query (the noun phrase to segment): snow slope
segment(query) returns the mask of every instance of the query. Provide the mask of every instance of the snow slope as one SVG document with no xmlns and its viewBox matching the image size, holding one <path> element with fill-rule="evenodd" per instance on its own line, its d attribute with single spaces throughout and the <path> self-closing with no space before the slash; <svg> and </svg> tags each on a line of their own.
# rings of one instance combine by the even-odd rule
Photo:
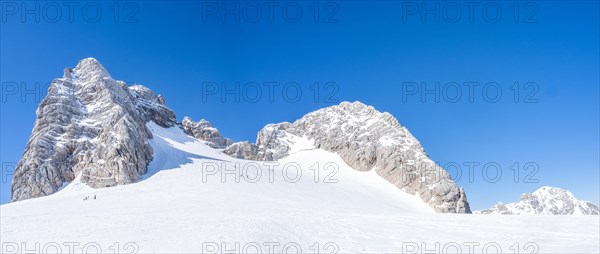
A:
<svg viewBox="0 0 600 254">
<path fill-rule="evenodd" d="M 283 160 L 275 162 L 256 162 L 234 159 L 186 135 L 178 128 L 165 129 L 153 123 L 148 123 L 154 137 L 150 142 L 154 150 L 154 159 L 144 180 L 133 184 L 94 190 L 76 180 L 53 195 L 13 203 L 0 206 L 2 253 L 23 253 L 23 249 L 53 252 L 58 249 L 67 254 L 71 245 L 76 252 L 87 251 L 94 253 L 96 248 L 101 248 L 103 253 L 183 253 L 220 253 L 224 250 L 240 253 L 295 253 L 299 249 L 304 253 L 355 253 L 364 252 L 425 253 L 424 249 L 447 253 L 469 253 L 471 245 L 479 253 L 487 247 L 491 254 L 498 247 L 505 253 L 513 253 L 515 247 L 521 253 L 588 253 L 598 253 L 600 247 L 599 216 L 482 216 L 459 214 L 437 214 L 418 197 L 404 193 L 374 173 L 354 171 L 337 155 L 313 147 L 310 140 L 294 139 L 290 155 Z"/>
</svg>

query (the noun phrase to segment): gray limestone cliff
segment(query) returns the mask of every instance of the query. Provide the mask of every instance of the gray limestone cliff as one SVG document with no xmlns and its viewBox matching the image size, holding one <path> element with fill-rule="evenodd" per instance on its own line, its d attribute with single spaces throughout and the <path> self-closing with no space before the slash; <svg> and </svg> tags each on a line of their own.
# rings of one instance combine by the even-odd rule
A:
<svg viewBox="0 0 600 254">
<path fill-rule="evenodd" d="M 312 140 L 317 147 L 338 154 L 350 166 L 356 170 L 363 171 L 375 170 L 377 174 L 404 191 L 408 193 L 417 195 L 437 212 L 446 213 L 471 213 L 463 188 L 458 188 L 447 172 L 430 159 L 417 139 L 389 113 L 382 113 L 370 106 L 357 102 L 352 103 L 344 102 L 339 105 L 324 108 L 308 114 L 293 123 L 269 124 L 258 133 L 256 144 L 244 143 L 235 143 L 223 151 L 234 157 L 251 160 L 271 161 L 286 157 L 290 148 L 289 134 Z"/>
<path fill-rule="evenodd" d="M 139 85 L 128 87 L 124 82 L 114 80 L 100 63 L 91 57 L 80 61 L 76 67 L 65 69 L 63 77 L 53 81 L 46 96 L 37 109 L 34 127 L 24 153 L 15 170 L 12 185 L 12 201 L 49 195 L 60 189 L 64 184 L 72 181 L 79 176 L 81 182 L 95 188 L 106 187 L 135 182 L 142 175 L 146 173 L 148 164 L 152 159 L 153 151 L 148 141 L 153 136 L 146 126 L 147 121 L 153 121 L 164 128 L 176 125 L 174 112 L 167 107 L 164 98 L 156 95 L 149 89 Z"/>
<path fill-rule="evenodd" d="M 233 143 L 230 139 L 222 137 L 220 133 L 211 123 L 204 119 L 194 123 L 194 121 L 188 117 L 184 117 L 183 121 L 181 123 L 181 127 L 185 133 L 198 139 L 204 141 L 208 145 L 216 149 L 221 149 L 225 148 L 229 146 Z"/>
</svg>

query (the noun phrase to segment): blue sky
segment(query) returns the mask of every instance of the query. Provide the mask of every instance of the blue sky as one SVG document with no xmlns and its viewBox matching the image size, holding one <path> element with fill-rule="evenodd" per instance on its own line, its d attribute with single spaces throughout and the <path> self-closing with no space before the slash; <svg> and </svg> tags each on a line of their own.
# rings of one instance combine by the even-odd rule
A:
<svg viewBox="0 0 600 254">
<path fill-rule="evenodd" d="M 419 139 L 432 159 L 443 165 L 462 165 L 462 176 L 457 183 L 466 189 L 472 208 L 479 209 L 491 206 L 498 201 L 509 202 L 544 185 L 570 189 L 578 198 L 600 203 L 599 68 L 599 7 L 597 1 L 570 1 L 518 2 L 478 2 L 471 17 L 463 1 L 457 6 L 431 1 L 424 6 L 407 1 L 366 1 L 326 2 L 283 2 L 275 8 L 270 22 L 266 2 L 256 2 L 263 15 L 253 24 L 257 7 L 240 1 L 240 22 L 231 14 L 221 13 L 221 2 L 179 1 L 123 2 L 96 2 L 84 12 L 85 2 L 75 8 L 69 21 L 68 10 L 59 0 L 59 6 L 46 6 L 46 2 L 30 2 L 29 9 L 40 3 L 38 23 L 34 14 L 26 15 L 3 2 L 0 36 L 0 78 L 2 84 L 0 160 L 3 164 L 0 203 L 10 200 L 10 166 L 19 160 L 33 127 L 38 98 L 21 90 L 14 94 L 9 89 L 24 82 L 32 90 L 38 82 L 42 88 L 53 79 L 61 76 L 65 67 L 74 67 L 81 58 L 94 57 L 104 64 L 114 78 L 148 86 L 165 97 L 180 119 L 184 116 L 211 121 L 226 136 L 236 140 L 253 140 L 264 124 L 294 120 L 311 111 L 343 101 L 360 101 L 391 113 Z M 498 182 L 486 181 L 482 171 L 494 177 L 494 165 L 500 166 L 502 174 Z M 221 95 L 224 88 L 234 89 L 236 81 L 242 96 L 238 102 L 232 94 Z M 439 3 L 440 20 L 436 22 L 434 14 L 422 13 L 423 7 L 432 9 Z M 477 163 L 472 181 L 468 179 L 467 164 Z M 278 83 L 272 97 L 268 96 L 270 82 Z M 215 94 L 206 91 L 214 82 L 220 90 Z M 262 97 L 256 97 L 254 83 L 261 87 Z M 102 12 L 95 23 L 94 11 L 97 6 Z M 496 7 L 503 12 L 494 21 Z M 286 3 L 288 16 L 281 13 Z M 487 3 L 488 15 L 481 14 Z M 300 8 L 303 13 L 296 15 L 294 8 Z M 298 89 L 303 94 L 293 100 Z M 473 87 L 473 96 L 469 97 L 469 87 Z M 294 14 L 301 19 L 293 23 Z M 232 1 L 226 8 L 235 8 Z M 435 92 L 441 97 L 436 103 Z"/>
</svg>

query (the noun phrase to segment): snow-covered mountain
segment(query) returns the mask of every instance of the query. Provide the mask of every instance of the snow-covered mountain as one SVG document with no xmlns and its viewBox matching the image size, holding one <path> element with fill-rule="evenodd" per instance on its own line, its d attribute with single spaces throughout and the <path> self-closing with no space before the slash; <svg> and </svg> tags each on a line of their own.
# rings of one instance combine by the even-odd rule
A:
<svg viewBox="0 0 600 254">
<path fill-rule="evenodd" d="M 148 142 L 153 136 L 145 125 L 149 120 L 167 128 L 175 125 L 175 114 L 167 108 L 163 97 L 140 85 L 128 86 L 123 82 L 114 80 L 100 63 L 91 57 L 80 61 L 74 69 L 66 68 L 63 77 L 53 81 L 46 96 L 37 109 L 35 124 L 24 153 L 14 172 L 12 187 L 12 201 L 49 195 L 55 192 L 65 184 L 74 180 L 77 175 L 81 175 L 81 182 L 96 188 L 132 183 L 138 180 L 140 176 L 146 173 L 147 165 L 152 159 L 152 148 Z"/>
<path fill-rule="evenodd" d="M 548 253 L 596 253 L 600 245 L 599 216 L 480 216 L 436 213 L 418 197 L 402 192 L 372 171 L 366 172 L 352 169 L 339 155 L 316 148 L 308 139 L 291 140 L 290 155 L 276 162 L 251 161 L 233 158 L 184 133 L 179 127 L 164 128 L 150 121 L 146 126 L 152 134 L 153 159 L 140 182 L 106 188 L 91 188 L 78 177 L 53 195 L 0 205 L 0 245 L 3 253 L 53 253 L 58 248 L 64 253 L 313 253 L 362 253 L 480 253 L 493 252 L 512 253 L 517 247 L 521 252 Z"/>
<path fill-rule="evenodd" d="M 527 252 L 548 253 L 597 253 L 600 246 L 599 216 L 476 216 L 460 214 L 470 212 L 465 193 L 448 177 L 448 173 L 431 161 L 418 141 L 390 115 L 358 102 L 347 102 L 310 113 L 295 122 L 268 125 L 259 132 L 256 143 L 242 142 L 233 143 L 206 120 L 195 122 L 188 118 L 177 124 L 175 113 L 167 107 L 163 97 L 140 85 L 129 86 L 113 79 L 99 62 L 93 59 L 84 59 L 73 69 L 65 69 L 65 76 L 54 81 L 38 110 L 33 132 L 13 180 L 13 202 L 0 206 L 0 244 L 2 253 L 68 253 L 413 253 L 482 253 L 491 251 L 499 253 Z"/>
<path fill-rule="evenodd" d="M 163 97 L 140 85 L 127 86 L 124 82 L 113 79 L 102 65 L 93 58 L 82 59 L 74 69 L 67 68 L 63 78 L 54 80 L 47 96 L 38 108 L 34 130 L 13 178 L 13 201 L 49 195 L 81 174 L 81 182 L 96 188 L 107 187 L 135 182 L 145 173 L 149 162 L 159 159 L 152 156 L 153 149 L 148 142 L 153 137 L 144 124 L 152 122 L 164 127 L 176 126 L 175 113 L 167 107 Z M 270 124 L 259 132 L 256 144 L 247 142 L 235 143 L 221 136 L 220 132 L 206 120 L 195 122 L 186 116 L 179 125 L 184 132 L 229 155 L 246 160 L 275 161 L 288 157 L 295 140 L 306 138 L 318 148 L 337 154 L 355 170 L 364 171 L 374 170 L 377 174 L 403 191 L 416 195 L 437 212 L 448 213 L 471 213 L 464 189 L 459 189 L 445 170 L 434 163 L 428 156 L 418 141 L 390 113 L 383 113 L 359 102 L 344 102 L 339 105 L 326 108 L 310 113 L 293 123 Z"/>
<path fill-rule="evenodd" d="M 540 188 L 531 194 L 527 193 L 521 195 L 519 202 L 504 204 L 500 203 L 495 205 L 489 209 L 482 210 L 474 212 L 477 214 L 514 214 L 512 215 L 529 214 L 558 215 L 596 215 L 600 214 L 600 211 L 599 207 L 590 202 L 577 200 L 571 192 L 558 188 L 545 186 Z"/>
<path fill-rule="evenodd" d="M 359 102 L 343 102 L 339 105 L 324 108 L 308 114 L 293 123 L 269 124 L 258 133 L 256 144 L 245 142 L 237 143 L 223 151 L 237 158 L 268 161 L 284 158 L 290 154 L 291 141 L 299 137 L 311 140 L 317 147 L 340 155 L 345 162 L 353 168 L 360 171 L 367 171 L 374 170 L 377 174 L 404 191 L 418 196 L 436 211 L 446 213 L 470 213 L 470 209 L 463 189 L 458 188 L 446 171 L 431 160 L 417 139 L 390 114 L 380 112 L 372 107 Z"/>
</svg>

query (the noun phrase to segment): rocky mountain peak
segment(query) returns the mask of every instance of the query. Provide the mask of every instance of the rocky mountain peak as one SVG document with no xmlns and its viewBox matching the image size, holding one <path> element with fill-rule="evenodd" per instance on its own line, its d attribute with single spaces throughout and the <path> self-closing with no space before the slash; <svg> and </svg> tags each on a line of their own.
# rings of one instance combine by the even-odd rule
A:
<svg viewBox="0 0 600 254">
<path fill-rule="evenodd" d="M 569 191 L 564 189 L 558 188 L 556 187 L 544 186 L 539 188 L 531 194 L 534 196 L 543 197 L 561 197 L 570 199 L 574 199 L 574 195 Z M 527 195 L 528 197 L 531 195 Z"/>
<path fill-rule="evenodd" d="M 72 69 L 72 74 L 75 74 L 77 78 L 79 78 L 84 81 L 90 81 L 95 78 L 110 78 L 110 74 L 108 72 L 100 62 L 94 58 L 86 58 L 79 61 L 76 67 Z"/>
<path fill-rule="evenodd" d="M 379 112 L 373 107 L 360 102 L 343 102 L 337 105 L 317 110 L 306 115 L 292 123 L 269 124 L 259 132 L 255 144 L 244 143 L 236 143 L 223 151 L 228 154 L 235 157 L 252 160 L 277 160 L 287 156 L 296 137 L 305 138 L 314 142 L 315 147 L 336 153 L 350 166 L 356 170 L 363 171 L 374 170 L 382 177 L 406 192 L 417 195 L 438 212 L 469 213 L 470 209 L 464 191 L 458 188 L 445 170 L 431 161 L 421 145 L 406 128 L 402 127 L 398 121 L 391 114 Z"/>
<path fill-rule="evenodd" d="M 517 215 L 522 214 L 534 214 L 557 215 L 596 215 L 600 213 L 600 208 L 592 203 L 587 201 L 581 201 L 575 198 L 573 194 L 567 190 L 559 188 L 547 186 L 543 186 L 532 193 L 525 193 L 520 196 L 520 201 L 513 203 L 505 204 L 499 203 L 488 209 L 477 211 L 478 214 L 513 214 Z"/>
<path fill-rule="evenodd" d="M 369 124 L 379 124 L 384 123 L 389 125 L 393 127 L 401 127 L 400 124 L 394 116 L 387 112 L 381 112 L 376 109 L 372 106 L 367 105 L 359 101 L 349 102 L 345 101 L 337 105 L 321 109 L 313 112 L 315 115 L 322 114 L 327 114 L 339 117 L 345 117 L 350 116 L 356 121 L 363 121 Z"/>
<path fill-rule="evenodd" d="M 165 106 L 164 100 L 143 86 L 128 87 L 124 82 L 112 79 L 100 62 L 92 58 L 87 58 L 80 61 L 74 69 L 66 68 L 64 77 L 55 79 L 48 89 L 47 95 L 38 107 L 33 131 L 22 157 L 15 170 L 12 186 L 12 200 L 15 201 L 53 194 L 64 184 L 72 181 L 79 176 L 81 181 L 95 188 L 135 182 L 142 175 L 146 173 L 148 164 L 152 159 L 153 151 L 147 140 L 153 136 L 145 124 L 151 120 L 162 126 L 175 126 L 175 113 Z"/>
</svg>

